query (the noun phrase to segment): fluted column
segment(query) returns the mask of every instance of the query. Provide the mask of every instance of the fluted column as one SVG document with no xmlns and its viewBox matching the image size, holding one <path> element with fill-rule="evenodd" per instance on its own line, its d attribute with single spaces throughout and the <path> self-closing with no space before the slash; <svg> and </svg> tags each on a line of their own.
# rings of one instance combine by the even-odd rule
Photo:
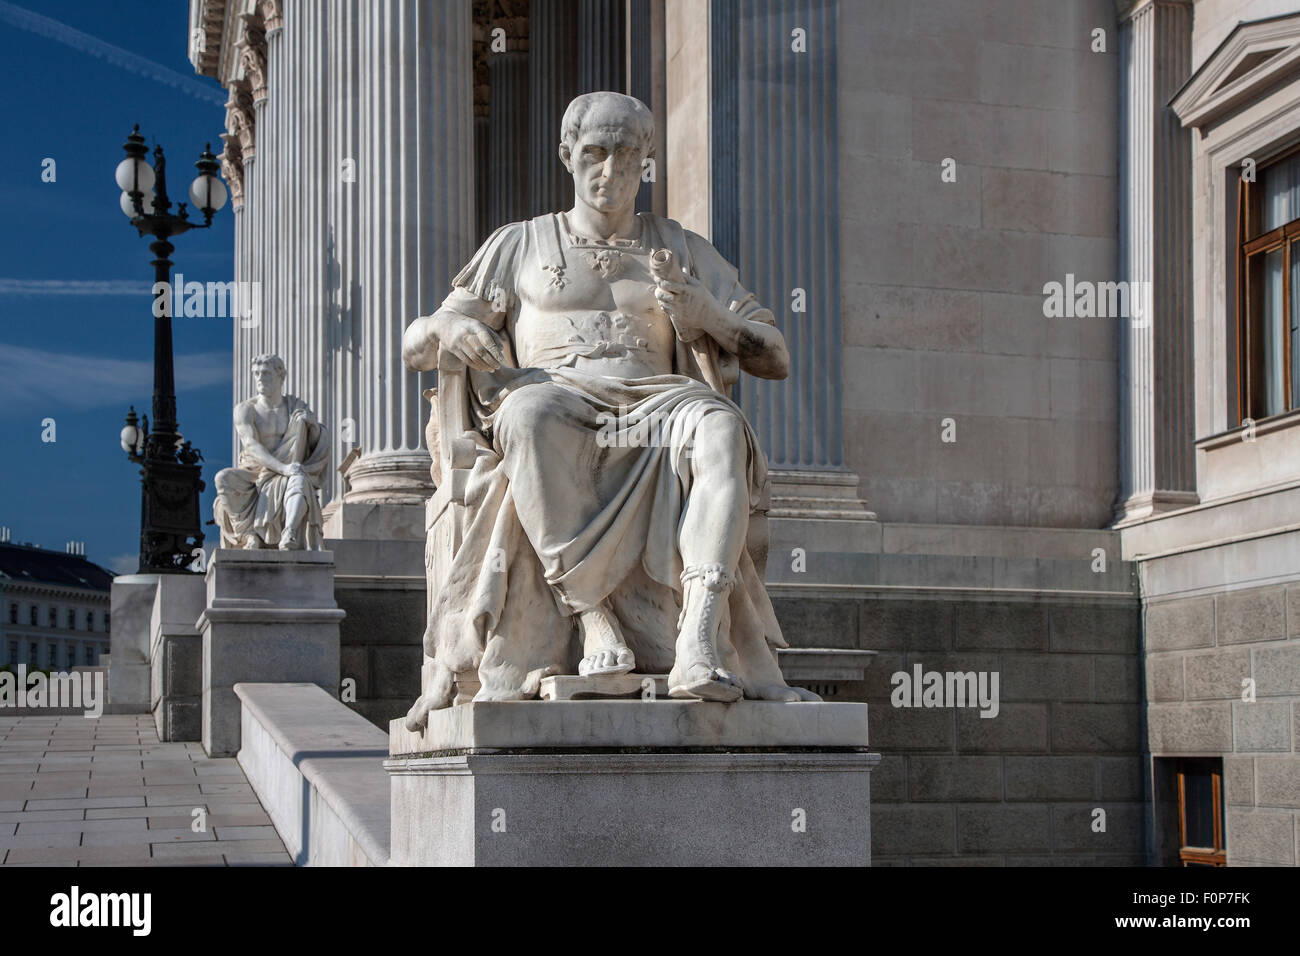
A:
<svg viewBox="0 0 1300 956">
<path fill-rule="evenodd" d="M 605 90 L 623 92 L 625 88 L 626 33 L 626 0 L 577 0 L 577 94 Z"/>
<path fill-rule="evenodd" d="M 285 320 L 284 283 L 283 229 L 284 211 L 283 196 L 284 160 L 281 154 L 284 147 L 283 115 L 286 109 L 284 83 L 285 63 L 283 18 L 277 11 L 274 21 L 267 21 L 267 87 L 276 91 L 274 96 L 267 95 L 264 106 L 265 122 L 259 117 L 259 125 L 264 126 L 268 134 L 263 144 L 262 201 L 267 220 L 265 226 L 266 239 L 261 253 L 266 284 L 267 306 L 258 329 L 258 353 L 277 351 L 282 348 L 278 332 Z"/>
<path fill-rule="evenodd" d="M 1123 16 L 1120 27 L 1121 120 L 1120 169 L 1120 278 L 1129 282 L 1130 312 L 1135 298 L 1145 306 L 1143 313 L 1121 318 L 1121 502 L 1115 520 L 1121 524 L 1197 503 L 1194 455 L 1191 254 L 1192 165 L 1191 136 L 1167 104 L 1190 74 L 1193 8 L 1190 0 L 1139 0 Z"/>
<path fill-rule="evenodd" d="M 719 23 L 711 25 L 712 55 L 723 65 L 732 54 L 728 48 L 738 36 L 738 128 L 736 162 L 731 160 L 718 115 L 713 119 L 712 216 L 739 208 L 736 237 L 741 280 L 774 312 L 792 355 L 790 376 L 782 382 L 742 377 L 741 403 L 754 425 L 774 469 L 842 469 L 842 387 L 839 246 L 837 79 L 836 68 L 837 6 L 834 0 L 715 0 L 715 16 L 725 11 L 735 18 L 735 29 Z M 725 255 L 733 234 L 725 225 L 715 223 L 714 231 Z M 792 30 L 805 30 L 807 53 L 792 52 Z M 724 108 L 728 98 L 715 88 L 711 97 L 716 112 Z M 715 85 L 726 81 L 726 68 L 711 74 Z M 739 169 L 738 181 L 732 185 L 727 166 Z M 793 311 L 800 298 L 805 311 Z"/>
<path fill-rule="evenodd" d="M 528 54 L 524 51 L 509 50 L 489 56 L 490 95 L 487 137 L 487 172 L 489 188 L 488 197 L 487 229 L 491 230 L 507 223 L 529 218 L 528 178 L 520 175 L 519 164 L 529 146 L 529 127 Z M 560 165 L 557 155 L 554 163 Z"/>
<path fill-rule="evenodd" d="M 655 33 L 656 20 L 654 13 L 655 0 L 628 0 L 628 37 L 627 92 L 649 106 L 653 112 L 656 106 L 654 94 L 656 38 Z M 638 211 L 654 211 L 653 199 L 655 186 L 653 182 L 643 182 L 638 191 L 636 206 Z"/>
<path fill-rule="evenodd" d="M 329 333 L 325 343 L 327 373 L 333 397 L 330 422 L 335 462 L 342 462 L 357 444 L 360 415 L 358 381 L 360 304 L 358 298 L 361 250 L 358 215 L 361 168 L 358 154 L 359 80 L 359 0 L 330 0 L 329 61 L 330 68 L 329 97 L 330 116 L 326 176 L 330 189 L 326 247 Z M 342 478 L 335 472 L 332 476 L 331 499 L 342 498 Z"/>
<path fill-rule="evenodd" d="M 567 209 L 573 200 L 572 180 L 558 158 L 561 120 L 566 106 L 576 94 L 576 38 L 577 0 L 531 0 L 529 11 L 529 142 L 527 156 L 530 190 L 530 216 Z"/>
<path fill-rule="evenodd" d="M 415 316 L 432 313 L 450 288 L 450 280 L 473 253 L 471 49 L 471 12 L 469 0 L 451 0 L 434 4 L 412 0 L 376 0 L 361 5 L 361 72 L 364 95 L 361 138 L 364 148 L 360 178 L 364 248 L 361 281 L 365 297 L 362 333 L 361 416 L 358 435 L 363 457 L 350 470 L 351 489 L 345 501 L 421 505 L 431 491 L 428 454 L 421 443 L 426 404 L 421 393 L 432 377 L 407 373 L 401 362 L 401 332 Z"/>
</svg>

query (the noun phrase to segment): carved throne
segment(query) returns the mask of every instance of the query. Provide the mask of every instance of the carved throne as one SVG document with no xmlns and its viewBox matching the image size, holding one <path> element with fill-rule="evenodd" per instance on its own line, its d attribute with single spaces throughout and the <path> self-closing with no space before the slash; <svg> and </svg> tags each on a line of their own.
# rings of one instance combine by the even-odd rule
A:
<svg viewBox="0 0 1300 956">
<path fill-rule="evenodd" d="M 431 608 L 446 579 L 452 561 L 462 542 L 464 530 L 474 518 L 464 501 L 467 483 L 476 458 L 476 448 L 488 446 L 487 438 L 474 427 L 470 413 L 469 384 L 465 363 L 441 347 L 438 354 L 438 385 L 423 392 L 431 407 L 425 434 L 432 461 L 430 472 L 436 491 L 426 503 L 426 608 Z M 760 505 L 750 516 L 746 547 L 760 576 L 765 576 L 769 540 L 768 513 L 770 501 L 770 480 L 764 484 Z M 470 702 L 480 687 L 477 671 L 456 672 L 453 706 Z M 739 379 L 739 363 L 729 354 L 719 364 L 722 381 L 728 389 Z M 425 655 L 422 668 L 421 692 L 426 693 L 432 680 L 433 659 Z"/>
</svg>

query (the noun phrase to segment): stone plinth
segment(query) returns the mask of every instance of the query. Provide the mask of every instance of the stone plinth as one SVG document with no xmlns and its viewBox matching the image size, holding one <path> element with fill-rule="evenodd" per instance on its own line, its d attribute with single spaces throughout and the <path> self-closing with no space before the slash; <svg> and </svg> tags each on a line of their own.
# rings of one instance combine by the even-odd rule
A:
<svg viewBox="0 0 1300 956">
<path fill-rule="evenodd" d="M 159 738 L 163 741 L 198 741 L 201 734 L 202 643 L 196 623 L 205 608 L 206 586 L 204 578 L 195 574 L 161 575 L 155 592 L 150 627 L 150 704 Z"/>
<path fill-rule="evenodd" d="M 157 574 L 119 575 L 112 581 L 110 603 L 111 625 L 110 637 L 109 698 L 107 712 L 121 714 L 147 714 L 150 710 L 150 640 L 151 618 L 155 592 L 161 575 Z"/>
<path fill-rule="evenodd" d="M 867 705 L 855 704 L 611 700 L 472 703 L 432 713 L 426 731 L 412 735 L 396 720 L 390 725 L 390 758 L 385 764 L 392 782 L 392 863 L 398 865 L 868 865 L 870 861 L 870 771 L 881 758 L 867 751 Z"/>
<path fill-rule="evenodd" d="M 232 687 L 239 682 L 288 683 L 314 683 L 333 696 L 337 696 L 339 683 L 339 624 L 346 613 L 337 607 L 333 595 L 333 555 L 326 551 L 216 550 L 206 573 L 207 604 L 197 624 L 202 637 L 202 743 L 209 756 L 234 755 L 240 748 L 240 703 Z"/>
</svg>

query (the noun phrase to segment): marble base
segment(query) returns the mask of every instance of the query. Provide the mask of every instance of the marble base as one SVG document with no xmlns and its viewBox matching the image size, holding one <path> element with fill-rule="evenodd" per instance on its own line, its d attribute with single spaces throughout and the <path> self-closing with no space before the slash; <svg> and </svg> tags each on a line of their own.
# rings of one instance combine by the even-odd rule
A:
<svg viewBox="0 0 1300 956">
<path fill-rule="evenodd" d="M 482 703 L 435 711 L 424 734 L 409 734 L 397 720 L 390 727 L 390 758 L 385 764 L 392 786 L 392 863 L 396 865 L 681 866 L 696 865 L 870 865 L 870 772 L 881 757 L 866 750 L 866 704 L 849 704 L 600 700 Z"/>
<path fill-rule="evenodd" d="M 866 703 L 785 703 L 744 701 L 733 704 L 665 699 L 649 702 L 638 700 L 517 701 L 472 703 L 433 711 L 423 733 L 410 733 L 399 718 L 390 722 L 390 755 L 399 756 L 468 749 L 560 748 L 565 749 L 611 748 L 868 747 Z"/>
<path fill-rule="evenodd" d="M 239 682 L 288 683 L 314 683 L 332 696 L 338 696 L 340 676 L 339 625 L 346 613 L 336 606 L 333 593 L 333 556 L 328 552 L 218 549 L 206 570 L 207 604 L 197 624 L 202 637 L 202 744 L 208 756 L 233 756 L 240 748 L 240 704 L 233 688 Z"/>
<path fill-rule="evenodd" d="M 150 712 L 151 682 L 150 630 L 153 607 L 160 574 L 134 574 L 116 576 L 111 585 L 110 610 L 111 618 L 107 713 L 124 714 L 144 714 Z"/>
<path fill-rule="evenodd" d="M 577 675 L 559 675 L 543 678 L 540 683 L 539 696 L 544 700 L 561 700 L 627 698 L 645 698 L 648 690 L 650 699 L 668 698 L 667 674 L 650 675 L 634 673 L 581 676 Z"/>
<path fill-rule="evenodd" d="M 202 642 L 196 624 L 205 607 L 206 583 L 203 577 L 196 575 L 161 575 L 155 593 L 150 632 L 151 678 L 151 706 L 159 739 L 165 742 L 201 740 Z"/>
</svg>

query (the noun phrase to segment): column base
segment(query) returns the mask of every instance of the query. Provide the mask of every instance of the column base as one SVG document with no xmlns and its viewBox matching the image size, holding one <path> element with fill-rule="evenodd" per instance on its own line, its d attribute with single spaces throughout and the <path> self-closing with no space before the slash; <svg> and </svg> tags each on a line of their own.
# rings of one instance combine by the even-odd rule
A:
<svg viewBox="0 0 1300 956">
<path fill-rule="evenodd" d="M 768 515 L 771 531 L 771 550 L 784 552 L 793 547 L 801 547 L 807 552 L 873 553 L 880 551 L 882 530 L 877 517 L 858 496 L 859 476 L 847 470 L 775 469 L 768 470 L 771 481 L 771 500 Z"/>
<path fill-rule="evenodd" d="M 422 506 L 433 493 L 434 487 L 430 472 L 431 460 L 428 452 L 397 452 L 363 455 L 352 462 L 345 473 L 346 489 L 343 502 L 397 504 Z"/>
<path fill-rule="evenodd" d="M 1154 515 L 1196 506 L 1200 503 L 1199 494 L 1191 491 L 1157 491 L 1132 496 L 1120 505 L 1111 527 L 1120 528 L 1139 522 Z"/>
<path fill-rule="evenodd" d="M 323 533 L 326 539 L 335 539 L 377 541 L 424 541 L 425 508 L 422 500 L 419 504 L 406 503 L 350 501 L 346 497 L 341 501 L 332 502 L 324 511 Z"/>
</svg>

